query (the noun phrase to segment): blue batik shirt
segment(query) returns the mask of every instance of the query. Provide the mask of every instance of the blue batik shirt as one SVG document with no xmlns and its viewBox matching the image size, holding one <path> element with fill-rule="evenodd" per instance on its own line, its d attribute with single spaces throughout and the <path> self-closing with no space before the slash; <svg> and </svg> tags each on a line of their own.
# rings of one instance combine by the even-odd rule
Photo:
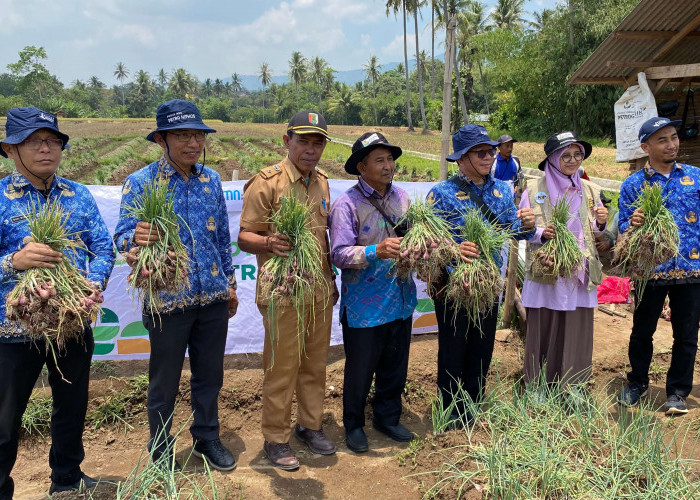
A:
<svg viewBox="0 0 700 500">
<path fill-rule="evenodd" d="M 69 214 L 66 225 L 68 232 L 76 233 L 75 238 L 80 238 L 86 247 L 65 251 L 66 256 L 75 262 L 76 267 L 85 273 L 87 278 L 102 290 L 105 289 L 114 264 L 115 253 L 108 230 L 100 214 L 94 199 L 86 187 L 76 182 L 55 176 L 48 193 L 48 200 L 57 199 L 64 211 Z M 16 271 L 12 265 L 12 254 L 24 247 L 30 236 L 29 226 L 25 216 L 29 209 L 31 200 L 34 204 L 42 206 L 48 201 L 22 174 L 15 170 L 12 174 L 0 180 L 0 262 L 0 333 L 0 342 L 29 342 L 29 338 L 23 335 L 25 331 L 19 323 L 7 320 L 6 313 L 5 297 L 15 287 L 18 277 L 24 271 Z"/>
<path fill-rule="evenodd" d="M 516 217 L 517 209 L 514 203 L 511 187 L 504 181 L 488 176 L 483 184 L 479 186 L 461 172 L 455 174 L 469 184 L 476 194 L 482 197 L 483 201 L 496 217 L 501 225 L 513 232 L 515 240 L 525 239 L 531 235 L 534 230 L 523 229 L 521 220 Z M 455 242 L 460 243 L 464 240 L 460 236 L 461 228 L 464 224 L 464 214 L 469 209 L 479 209 L 476 203 L 457 184 L 447 179 L 435 185 L 429 192 L 426 199 L 436 210 L 438 215 L 449 223 Z M 494 259 L 499 267 L 503 263 L 500 254 L 495 254 Z"/>
<path fill-rule="evenodd" d="M 158 312 L 164 313 L 179 309 L 189 309 L 229 299 L 229 288 L 237 288 L 232 261 L 231 242 L 226 204 L 219 174 L 210 168 L 197 164 L 193 168 L 200 174 L 190 176 L 189 182 L 163 158 L 128 176 L 123 185 L 119 220 L 115 231 L 114 240 L 120 252 L 127 252 L 135 245 L 134 234 L 138 220 L 127 214 L 126 207 L 133 205 L 135 198 L 143 193 L 144 187 L 155 179 L 168 185 L 173 194 L 175 211 L 181 217 L 179 235 L 187 250 L 190 261 L 188 272 L 190 287 L 178 293 L 158 292 L 164 306 Z"/>
<path fill-rule="evenodd" d="M 630 219 L 635 209 L 632 204 L 637 198 L 641 189 L 645 182 L 660 183 L 663 187 L 662 193 L 665 198 L 665 205 L 672 214 L 678 227 L 680 239 L 679 254 L 656 268 L 653 278 L 657 283 L 669 281 L 675 284 L 690 283 L 700 283 L 700 225 L 697 220 L 700 209 L 700 168 L 683 164 L 675 163 L 668 177 L 656 171 L 649 165 L 629 176 L 622 184 L 619 201 L 619 232 L 622 233 L 628 229 Z"/>
</svg>

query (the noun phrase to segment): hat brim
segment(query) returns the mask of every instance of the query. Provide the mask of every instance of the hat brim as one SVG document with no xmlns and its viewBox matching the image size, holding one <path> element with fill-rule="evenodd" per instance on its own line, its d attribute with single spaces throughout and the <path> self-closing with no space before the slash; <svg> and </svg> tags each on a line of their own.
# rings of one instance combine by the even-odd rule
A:
<svg viewBox="0 0 700 500">
<path fill-rule="evenodd" d="M 344 166 L 346 173 L 353 175 L 361 175 L 356 165 L 374 149 L 378 147 L 383 147 L 390 150 L 394 160 L 398 159 L 402 154 L 402 149 L 398 146 L 387 144 L 377 143 L 379 144 L 373 144 L 353 152 L 346 162 Z"/>
<path fill-rule="evenodd" d="M 562 149 L 570 146 L 577 143 L 584 147 L 584 157 L 582 161 L 588 158 L 592 152 L 592 145 L 586 141 L 578 140 L 568 140 L 563 143 L 556 149 L 547 155 L 547 157 L 538 164 L 538 170 L 544 171 L 547 159 L 550 155 Z"/>
<path fill-rule="evenodd" d="M 516 139 L 508 139 L 510 140 L 499 142 L 498 141 L 498 145 L 500 145 L 505 144 L 510 142 L 515 143 L 520 142 Z"/>
<path fill-rule="evenodd" d="M 328 134 L 327 130 L 322 129 L 324 128 L 308 125 L 301 125 L 303 126 L 292 127 L 288 127 L 287 132 L 291 132 L 302 135 L 305 134 L 319 134 L 330 140 L 330 136 Z"/>
<path fill-rule="evenodd" d="M 166 132 L 171 130 L 182 129 L 204 130 L 207 133 L 214 133 L 217 131 L 209 127 L 204 124 L 182 123 L 168 127 L 159 128 L 153 131 L 146 136 L 146 139 L 151 142 L 156 142 L 154 138 L 154 134 L 162 132 Z"/>
<path fill-rule="evenodd" d="M 47 130 L 57 135 L 63 142 L 62 150 L 70 148 L 69 139 L 68 135 L 49 127 L 39 127 L 23 130 L 21 132 L 8 136 L 0 141 L 0 143 L 13 144 L 20 144 L 26 140 L 31 134 L 39 130 Z M 8 157 L 4 150 L 0 146 L 0 156 L 7 158 Z"/>
<path fill-rule="evenodd" d="M 479 145 L 483 144 L 487 144 L 495 147 L 499 145 L 498 141 L 485 140 L 478 142 L 460 150 L 454 152 L 446 157 L 446 161 L 455 162 L 471 149 Z"/>
</svg>

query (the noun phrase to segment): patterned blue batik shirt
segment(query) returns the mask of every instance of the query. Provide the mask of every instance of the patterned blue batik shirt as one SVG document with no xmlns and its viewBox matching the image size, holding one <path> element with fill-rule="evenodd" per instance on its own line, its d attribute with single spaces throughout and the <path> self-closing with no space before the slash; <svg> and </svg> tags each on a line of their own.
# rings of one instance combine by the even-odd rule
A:
<svg viewBox="0 0 700 500">
<path fill-rule="evenodd" d="M 629 176 L 622 184 L 619 201 L 619 230 L 621 234 L 628 228 L 630 219 L 634 210 L 632 206 L 645 182 L 660 183 L 663 187 L 662 194 L 665 199 L 665 205 L 669 210 L 678 226 L 680 238 L 679 255 L 658 266 L 652 279 L 659 282 L 670 281 L 675 284 L 690 283 L 700 283 L 700 225 L 697 220 L 700 209 L 700 168 L 688 165 L 676 163 L 668 178 L 654 170 L 649 165 Z"/>
<path fill-rule="evenodd" d="M 477 195 L 481 196 L 486 205 L 496 217 L 502 226 L 513 232 L 515 240 L 526 239 L 534 230 L 523 230 L 521 220 L 516 217 L 517 209 L 514 203 L 512 189 L 508 184 L 489 175 L 484 184 L 476 186 L 471 179 L 460 172 L 456 174 L 463 180 L 468 183 Z M 469 209 L 479 209 L 476 203 L 458 186 L 450 180 L 445 180 L 435 185 L 428 194 L 426 199 L 437 211 L 437 215 L 446 220 L 450 225 L 455 242 L 461 243 L 460 229 L 464 224 L 464 213 Z M 502 262 L 500 254 L 495 254 L 494 258 L 499 267 Z"/>
<path fill-rule="evenodd" d="M 164 313 L 179 309 L 187 309 L 229 299 L 229 288 L 236 288 L 232 256 L 227 210 L 219 174 L 213 170 L 198 164 L 193 167 L 200 175 L 192 175 L 187 182 L 165 159 L 161 159 L 128 176 L 123 185 L 120 213 L 114 237 L 117 248 L 120 252 L 128 252 L 134 245 L 134 232 L 138 221 L 127 214 L 126 207 L 133 205 L 135 198 L 143 193 L 144 187 L 155 179 L 168 185 L 175 199 L 175 212 L 181 217 L 179 235 L 187 250 L 190 261 L 188 272 L 190 286 L 179 293 L 158 292 L 164 306 L 157 312 Z"/>
<path fill-rule="evenodd" d="M 96 284 L 101 290 L 105 289 L 114 264 L 115 252 L 108 230 L 100 214 L 94 199 L 86 187 L 78 183 L 55 176 L 49 191 L 48 200 L 57 200 L 65 212 L 69 214 L 67 221 L 67 230 L 74 233 L 85 244 L 85 248 L 78 248 L 74 251 L 68 249 L 65 253 L 81 271 L 85 272 L 87 279 Z M 5 298 L 14 287 L 21 271 L 15 271 L 12 265 L 12 254 L 22 248 L 31 236 L 25 215 L 28 211 L 31 202 L 43 206 L 47 200 L 21 173 L 15 171 L 0 181 L 0 263 L 0 334 L 0 342 L 27 342 L 29 338 L 21 334 L 25 331 L 18 322 L 8 321 L 5 315 L 6 311 Z"/>
<path fill-rule="evenodd" d="M 348 325 L 354 328 L 368 328 L 411 317 L 417 302 L 415 283 L 412 278 L 403 280 L 396 277 L 394 259 L 379 259 L 376 253 L 377 245 L 389 237 L 396 237 L 396 233 L 374 206 L 367 199 L 373 197 L 395 224 L 409 208 L 410 200 L 407 192 L 391 184 L 383 197 L 361 178 L 358 182 L 359 190 L 353 187 L 349 189 L 335 201 L 329 214 L 328 223 L 330 234 L 332 263 L 341 270 L 342 285 L 341 292 L 341 313 L 345 312 Z"/>
</svg>

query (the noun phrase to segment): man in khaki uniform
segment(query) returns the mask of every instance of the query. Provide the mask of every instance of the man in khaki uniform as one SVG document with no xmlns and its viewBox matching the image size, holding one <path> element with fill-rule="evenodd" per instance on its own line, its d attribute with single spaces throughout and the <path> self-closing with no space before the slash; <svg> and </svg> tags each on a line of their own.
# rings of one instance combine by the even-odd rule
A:
<svg viewBox="0 0 700 500">
<path fill-rule="evenodd" d="M 311 109 L 295 114 L 288 123 L 287 132 L 283 137 L 288 153 L 285 159 L 276 165 L 264 168 L 245 185 L 238 243 L 241 250 L 257 255 L 258 271 L 273 255 L 286 256 L 291 247 L 287 237 L 275 231 L 268 222 L 270 215 L 280 207 L 280 198 L 293 193 L 313 206 L 313 230 L 322 250 L 322 264 L 329 283 L 317 285 L 314 308 L 306 308 L 304 350 L 303 356 L 299 357 L 297 331 L 297 310 L 291 306 L 276 306 L 274 342 L 271 338 L 268 317 L 268 297 L 261 296 L 259 286 L 256 295 L 256 303 L 262 315 L 265 329 L 263 360 L 264 367 L 262 429 L 265 440 L 264 451 L 274 466 L 284 470 L 296 470 L 300 465 L 289 444 L 292 397 L 296 390 L 297 404 L 297 423 L 293 433 L 316 454 L 335 454 L 335 445 L 322 432 L 323 401 L 325 393 L 325 380 L 333 304 L 337 298 L 333 273 L 329 265 L 327 235 L 327 216 L 330 205 L 330 193 L 326 173 L 316 167 L 328 139 L 327 126 L 324 117 Z M 334 297 L 329 297 L 328 290 L 335 290 Z"/>
</svg>

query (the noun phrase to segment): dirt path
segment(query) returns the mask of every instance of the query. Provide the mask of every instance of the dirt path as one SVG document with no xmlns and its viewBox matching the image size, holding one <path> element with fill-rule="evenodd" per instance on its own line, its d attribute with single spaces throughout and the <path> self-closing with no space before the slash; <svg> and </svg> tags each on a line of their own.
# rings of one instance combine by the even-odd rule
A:
<svg viewBox="0 0 700 500">
<path fill-rule="evenodd" d="M 265 499 L 341 499 L 366 498 L 410 500 L 421 498 L 420 479 L 406 476 L 430 468 L 430 463 L 400 465 L 398 456 L 409 445 L 395 443 L 367 425 L 366 429 L 371 450 L 362 456 L 350 452 L 345 445 L 342 424 L 342 383 L 344 358 L 341 346 L 331 347 L 328 368 L 324 428 L 337 445 L 338 453 L 330 458 L 313 455 L 293 437 L 291 443 L 303 464 L 298 471 L 289 473 L 272 468 L 262 453 L 262 437 L 260 433 L 261 359 L 259 354 L 227 356 L 224 387 L 220 400 L 221 437 L 238 458 L 238 468 L 232 473 L 212 472 L 220 493 L 228 492 L 230 498 Z M 132 422 L 133 428 L 128 430 L 116 425 L 85 433 L 86 458 L 82 467 L 90 475 L 113 480 L 123 480 L 143 455 L 148 433 L 144 400 L 136 403 L 138 413 Z M 430 401 L 435 392 L 437 343 L 436 335 L 414 336 L 411 348 L 409 379 L 405 393 L 403 422 L 422 438 L 431 432 Z M 596 387 L 608 386 L 609 391 L 616 391 L 622 383 L 627 363 L 627 345 L 631 324 L 631 314 L 626 319 L 595 312 L 594 379 Z M 13 473 L 17 489 L 15 498 L 38 500 L 49 487 L 48 442 L 27 438 L 21 442 L 18 460 Z M 491 372 L 508 377 L 519 377 L 521 366 L 522 347 L 518 338 L 503 331 L 498 334 Z M 660 319 L 656 336 L 651 397 L 658 397 L 660 405 L 665 399 L 664 383 L 672 340 L 670 323 Z M 185 463 L 187 471 L 202 472 L 202 462 L 194 457 L 188 458 L 191 448 L 188 426 L 189 409 L 188 372 L 184 371 L 181 383 L 182 399 L 178 407 L 174 427 L 183 429 L 179 443 L 178 459 Z M 147 365 L 145 361 L 117 362 L 112 375 L 119 376 L 145 372 Z M 96 374 L 91 385 L 91 397 L 102 394 L 113 384 L 119 384 L 119 380 Z M 700 417 L 700 388 L 696 385 L 688 401 L 691 411 L 681 422 Z M 371 412 L 367 410 L 367 421 L 371 423 Z M 696 363 L 696 381 L 700 372 Z"/>
</svg>

